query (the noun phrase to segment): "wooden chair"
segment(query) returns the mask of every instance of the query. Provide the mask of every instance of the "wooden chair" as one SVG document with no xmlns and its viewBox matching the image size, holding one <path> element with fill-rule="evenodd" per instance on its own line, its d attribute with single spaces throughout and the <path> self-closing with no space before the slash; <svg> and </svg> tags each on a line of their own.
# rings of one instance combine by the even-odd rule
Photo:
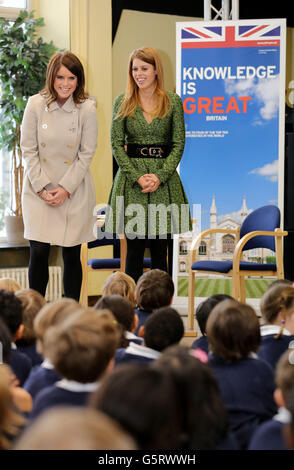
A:
<svg viewBox="0 0 294 470">
<path fill-rule="evenodd" d="M 289 233 L 280 229 L 280 212 L 277 206 L 268 205 L 257 209 L 248 215 L 238 230 L 224 229 L 209 229 L 204 231 L 192 242 L 189 255 L 189 267 L 188 308 L 188 328 L 194 329 L 194 309 L 195 277 L 196 273 L 217 274 L 224 276 L 230 276 L 232 279 L 232 297 L 245 303 L 246 296 L 245 291 L 245 276 L 274 276 L 280 279 L 284 278 L 283 254 L 282 239 Z M 201 241 L 208 235 L 214 233 L 229 233 L 235 235 L 236 243 L 232 261 L 227 261 L 197 260 L 196 255 Z M 262 263 L 243 261 L 243 251 L 255 248 L 267 248 L 276 252 L 276 263 Z"/>
</svg>

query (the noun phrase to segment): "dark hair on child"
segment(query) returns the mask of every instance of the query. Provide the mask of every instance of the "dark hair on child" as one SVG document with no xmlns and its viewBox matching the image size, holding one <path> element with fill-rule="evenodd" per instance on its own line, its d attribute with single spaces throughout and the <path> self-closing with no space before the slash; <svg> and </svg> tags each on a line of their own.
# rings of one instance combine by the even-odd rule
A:
<svg viewBox="0 0 294 470">
<path fill-rule="evenodd" d="M 159 269 L 152 269 L 152 270 L 144 272 L 137 282 L 136 291 L 136 296 L 137 306 L 142 309 L 150 312 L 158 308 L 170 305 L 174 292 L 174 284 L 170 275 L 166 272 Z"/>
<path fill-rule="evenodd" d="M 260 327 L 258 318 L 254 309 L 250 306 L 234 300 L 224 300 L 214 307 L 207 321 L 207 335 L 210 348 L 212 353 L 222 358 L 227 361 L 231 361 L 248 357 L 250 353 L 257 351 L 260 345 L 261 338 L 260 333 Z"/>
<path fill-rule="evenodd" d="M 202 335 L 206 335 L 206 325 L 208 317 L 212 310 L 215 306 L 216 305 L 223 300 L 228 299 L 233 299 L 230 295 L 224 294 L 216 294 L 209 297 L 198 305 L 197 309 L 196 307 L 195 317 L 198 323 Z"/>
<path fill-rule="evenodd" d="M 146 346 L 157 351 L 162 351 L 169 346 L 176 344 L 181 340 L 184 334 L 184 326 L 182 318 L 176 310 L 170 307 L 162 307 L 162 308 L 155 310 L 147 319 L 144 326 L 144 342 Z"/>
<path fill-rule="evenodd" d="M 21 301 L 17 298 L 13 292 L 2 290 L 0 290 L 0 316 L 9 329 L 12 336 L 13 337 L 22 323 L 22 306 Z"/>
<path fill-rule="evenodd" d="M 294 343 L 292 348 L 290 342 L 289 347 L 282 355 L 277 363 L 275 370 L 275 382 L 278 388 L 281 389 L 287 408 L 287 403 L 290 396 L 292 390 L 294 390 Z"/>
<path fill-rule="evenodd" d="M 10 360 L 11 346 L 12 336 L 8 328 L 2 319 L 0 317 L 0 365 L 4 363 L 8 365 Z"/>
<path fill-rule="evenodd" d="M 203 363 L 193 356 L 193 352 L 188 347 L 178 345 L 167 348 L 159 358 L 152 363 L 151 367 L 162 371 L 170 375 L 176 387 L 178 398 L 178 410 L 180 410 L 183 442 L 182 443 L 182 448 L 187 449 L 210 450 L 215 449 L 222 439 L 226 436 L 228 429 L 228 423 L 227 412 L 222 400 L 217 381 L 209 365 Z"/>
<path fill-rule="evenodd" d="M 116 368 L 106 377 L 97 391 L 92 396 L 91 405 L 111 417 L 123 427 L 136 441 L 139 449 L 152 449 L 168 450 L 180 448 L 180 427 L 176 391 L 172 380 L 167 374 L 144 365 L 135 363 L 122 365 Z"/>
<path fill-rule="evenodd" d="M 36 340 L 36 335 L 34 329 L 34 320 L 36 316 L 44 305 L 46 305 L 46 299 L 38 291 L 29 288 L 20 290 L 15 293 L 16 297 L 21 301 L 23 310 L 23 322 L 24 328 L 20 344 L 33 344 Z"/>
<path fill-rule="evenodd" d="M 261 299 L 260 303 L 260 307 L 261 313 L 263 318 L 266 323 L 273 323 L 281 311 L 283 319 L 281 325 L 280 332 L 274 338 L 278 338 L 282 336 L 284 327 L 285 317 L 287 312 L 294 304 L 294 287 L 286 286 L 282 284 L 278 284 L 267 290 Z"/>
<path fill-rule="evenodd" d="M 289 411 L 290 415 L 290 422 L 284 426 L 283 434 L 286 441 L 286 443 L 289 449 L 292 450 L 294 449 L 294 386 L 289 393 L 289 397 L 287 403 L 287 410 Z"/>
<path fill-rule="evenodd" d="M 267 291 L 273 287 L 280 286 L 289 287 L 293 286 L 293 282 L 287 279 L 275 279 L 275 280 L 271 282 L 268 286 L 266 290 Z"/>
</svg>

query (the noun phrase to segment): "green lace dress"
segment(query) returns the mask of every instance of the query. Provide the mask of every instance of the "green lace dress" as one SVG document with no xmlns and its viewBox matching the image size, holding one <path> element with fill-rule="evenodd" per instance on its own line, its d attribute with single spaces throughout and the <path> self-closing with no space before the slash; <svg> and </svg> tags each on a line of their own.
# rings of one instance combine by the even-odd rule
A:
<svg viewBox="0 0 294 470">
<path fill-rule="evenodd" d="M 113 154 L 119 166 L 112 188 L 109 199 L 105 227 L 107 232 L 116 233 L 134 233 L 141 236 L 160 235 L 186 232 L 191 229 L 191 221 L 188 201 L 177 171 L 177 167 L 181 159 L 185 143 L 185 128 L 182 103 L 181 99 L 176 93 L 168 92 L 171 103 L 170 109 L 166 117 L 153 119 L 152 124 L 148 124 L 139 105 L 136 109 L 133 117 L 120 118 L 116 117 L 118 109 L 124 97 L 123 93 L 117 97 L 114 104 L 111 131 L 111 141 Z M 134 143 L 147 145 L 158 144 L 171 146 L 171 150 L 167 158 L 130 158 L 125 151 L 125 145 Z M 155 173 L 162 182 L 156 191 L 151 193 L 142 193 L 142 188 L 137 182 L 138 178 L 147 173 Z"/>
</svg>

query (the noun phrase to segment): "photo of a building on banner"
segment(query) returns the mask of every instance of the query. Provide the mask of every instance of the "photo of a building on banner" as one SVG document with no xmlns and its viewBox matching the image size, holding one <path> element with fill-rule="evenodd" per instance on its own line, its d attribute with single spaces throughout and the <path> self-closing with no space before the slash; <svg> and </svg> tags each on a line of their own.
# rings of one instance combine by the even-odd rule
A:
<svg viewBox="0 0 294 470">
<path fill-rule="evenodd" d="M 186 145 L 179 170 L 190 204 L 201 204 L 201 230 L 212 228 L 237 228 L 248 214 L 259 207 L 270 204 L 279 206 L 282 213 L 284 141 L 285 80 L 283 63 L 285 50 L 285 20 L 242 20 L 241 21 L 183 22 L 177 24 L 177 93 L 182 97 L 186 127 Z M 222 234 L 203 241 L 199 249 L 199 257 L 218 260 L 225 260 L 232 257 L 235 242 L 232 236 Z M 187 277 L 187 261 L 185 252 L 191 242 L 191 236 L 179 238 L 178 263 L 178 279 Z M 259 249 L 245 252 L 246 259 L 262 263 L 275 256 L 274 252 Z M 179 284 L 179 295 L 186 295 L 186 284 Z"/>
</svg>

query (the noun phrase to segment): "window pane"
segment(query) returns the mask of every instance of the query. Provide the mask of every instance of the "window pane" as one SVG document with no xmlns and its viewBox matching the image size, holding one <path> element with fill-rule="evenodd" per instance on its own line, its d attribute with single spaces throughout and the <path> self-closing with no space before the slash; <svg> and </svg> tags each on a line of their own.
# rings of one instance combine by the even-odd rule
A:
<svg viewBox="0 0 294 470">
<path fill-rule="evenodd" d="M 27 6 L 27 0 L 0 0 L 0 7 L 20 8 L 21 8 L 25 9 Z"/>
</svg>

